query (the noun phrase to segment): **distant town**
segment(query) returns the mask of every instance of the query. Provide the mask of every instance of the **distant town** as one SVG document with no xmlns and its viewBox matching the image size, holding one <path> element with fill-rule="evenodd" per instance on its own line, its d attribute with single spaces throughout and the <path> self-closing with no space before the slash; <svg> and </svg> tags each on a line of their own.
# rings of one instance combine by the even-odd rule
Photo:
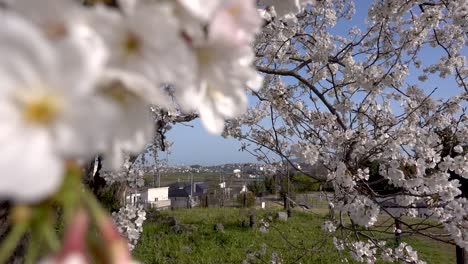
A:
<svg viewBox="0 0 468 264">
<path fill-rule="evenodd" d="M 197 173 L 224 173 L 228 174 L 233 173 L 233 170 L 240 169 L 242 173 L 253 174 L 257 174 L 262 173 L 262 169 L 264 165 L 260 164 L 252 163 L 228 163 L 230 164 L 214 165 L 209 166 L 197 165 L 198 164 L 192 165 L 173 165 L 166 168 L 168 173 L 182 173 L 186 172 Z"/>
<path fill-rule="evenodd" d="M 132 190 L 126 197 L 126 202 L 134 205 L 138 204 L 153 208 L 161 209 L 192 208 L 198 206 L 206 207 L 213 206 L 223 206 L 236 205 L 236 200 L 241 194 L 249 191 L 247 186 L 252 186 L 256 182 L 264 181 L 263 168 L 260 164 L 248 163 L 235 163 L 212 166 L 193 165 L 187 166 L 168 166 L 155 170 L 155 167 L 145 169 L 144 177 L 145 183 L 143 187 L 137 190 Z"/>
</svg>

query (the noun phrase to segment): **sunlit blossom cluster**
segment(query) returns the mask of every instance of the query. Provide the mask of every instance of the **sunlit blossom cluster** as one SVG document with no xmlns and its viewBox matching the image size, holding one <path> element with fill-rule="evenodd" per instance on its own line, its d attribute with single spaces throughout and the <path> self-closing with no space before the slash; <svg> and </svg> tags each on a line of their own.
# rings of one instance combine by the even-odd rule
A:
<svg viewBox="0 0 468 264">
<path fill-rule="evenodd" d="M 323 226 L 322 229 L 328 233 L 332 233 L 336 231 L 336 227 L 334 223 L 331 221 L 325 221 Z"/>
<path fill-rule="evenodd" d="M 391 262 L 412 263 L 421 264 L 425 264 L 426 262 L 418 258 L 418 254 L 411 246 L 404 242 L 400 244 L 394 248 L 387 246 L 385 241 L 383 241 L 376 243 L 373 241 L 357 241 L 348 243 L 338 239 L 334 236 L 333 241 L 336 248 L 340 251 L 347 249 L 350 251 L 351 257 L 353 260 L 362 263 L 374 263 L 379 258 L 384 261 Z M 349 262 L 345 257 L 344 262 Z"/>
<path fill-rule="evenodd" d="M 122 166 L 118 169 L 112 169 L 114 170 L 106 169 L 102 170 L 100 176 L 106 180 L 106 184 L 120 183 L 124 183 L 129 187 L 135 189 L 143 187 L 144 183 L 144 172 L 140 167 L 136 166 L 130 161 L 130 157 L 124 153 L 122 154 L 124 157 Z"/>
<path fill-rule="evenodd" d="M 351 202 L 345 203 L 341 206 L 338 206 L 339 209 L 345 211 L 349 212 L 350 218 L 357 224 L 361 226 L 368 227 L 374 225 L 380 212 L 380 208 L 377 203 L 374 202 L 366 196 L 359 195 L 355 197 L 350 197 Z"/>
<path fill-rule="evenodd" d="M 130 250 L 133 250 L 143 230 L 143 223 L 146 219 L 146 213 L 141 206 L 126 205 L 125 207 L 121 208 L 118 212 L 114 212 L 112 215 L 113 220 L 116 225 L 119 232 L 127 239 L 128 245 Z"/>
</svg>

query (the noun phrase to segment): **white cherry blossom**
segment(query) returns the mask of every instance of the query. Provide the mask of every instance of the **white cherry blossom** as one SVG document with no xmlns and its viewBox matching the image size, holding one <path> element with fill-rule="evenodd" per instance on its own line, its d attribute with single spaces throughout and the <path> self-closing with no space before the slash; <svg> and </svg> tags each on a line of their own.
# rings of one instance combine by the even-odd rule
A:
<svg viewBox="0 0 468 264">
<path fill-rule="evenodd" d="M 150 105 L 155 104 L 161 107 L 165 106 L 169 107 L 169 99 L 165 94 L 142 75 L 134 74 L 117 70 L 109 69 L 103 72 L 96 89 L 96 95 L 101 97 L 115 107 L 118 117 L 113 125 L 116 128 L 109 135 L 110 144 L 107 150 L 104 154 L 105 159 L 104 164 L 107 167 L 116 170 L 122 166 L 124 159 L 124 153 L 131 154 L 136 154 L 141 152 L 145 146 L 149 144 L 154 134 L 154 125 L 152 121 L 150 110 Z"/>
<path fill-rule="evenodd" d="M 87 60 L 86 54 L 91 55 L 93 53 L 83 53 L 79 50 L 69 50 L 70 57 L 62 53 L 60 49 L 55 49 L 34 25 L 12 14 L 1 14 L 4 25 L 0 31 L 0 46 L 3 56 L 0 66 L 2 88 L 0 92 L 1 108 L 0 114 L 2 151 L 1 167 L 7 180 L 2 181 L 0 193 L 2 197 L 17 200 L 29 201 L 43 198 L 57 189 L 61 182 L 65 158 L 87 157 L 99 149 L 99 144 L 104 134 L 100 132 L 106 127 L 106 120 L 110 120 L 114 113 L 105 102 L 91 97 L 89 85 L 94 82 L 93 77 L 88 75 L 83 63 L 70 64 L 69 58 Z M 75 52 L 81 55 L 76 56 Z"/>
<path fill-rule="evenodd" d="M 165 83 L 184 87 L 190 84 L 193 80 L 192 74 L 194 66 L 193 57 L 181 34 L 178 21 L 174 15 L 174 7 L 169 4 L 159 4 L 142 1 L 136 4 L 134 8 L 125 14 L 100 6 L 95 8 L 89 18 L 88 24 L 99 33 L 103 40 L 112 52 L 107 66 L 112 69 L 124 71 L 134 74 L 139 74 L 153 83 L 158 88 Z"/>
<path fill-rule="evenodd" d="M 195 36 L 190 40 L 196 61 L 196 80 L 194 85 L 180 89 L 178 95 L 181 104 L 185 109 L 198 111 L 203 124 L 210 132 L 218 134 L 222 132 L 225 119 L 237 117 L 246 110 L 247 105 L 246 88 L 258 89 L 261 77 L 252 69 L 253 55 L 248 45 L 259 25 L 259 19 L 252 1 L 245 1 L 233 0 L 218 9 L 214 19 L 207 29 L 208 31 L 206 37 Z M 253 14 L 254 18 L 244 23 L 239 23 L 245 20 L 241 17 L 244 13 Z"/>
<path fill-rule="evenodd" d="M 262 5 L 273 6 L 276 13 L 278 17 L 282 17 L 291 14 L 299 13 L 301 11 L 302 7 L 308 3 L 312 4 L 316 1 L 312 0 L 261 0 L 260 3 Z"/>
<path fill-rule="evenodd" d="M 221 5 L 223 1 L 226 2 L 225 0 L 177 0 L 177 2 L 187 10 L 190 14 L 204 22 L 208 22 L 212 18 L 214 14 L 217 9 Z"/>
</svg>

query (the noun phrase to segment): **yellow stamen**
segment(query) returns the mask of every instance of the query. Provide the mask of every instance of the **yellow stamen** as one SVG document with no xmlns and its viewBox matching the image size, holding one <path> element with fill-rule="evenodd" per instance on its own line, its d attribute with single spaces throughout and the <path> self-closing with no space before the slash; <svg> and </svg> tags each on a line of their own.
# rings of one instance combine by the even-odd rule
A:
<svg viewBox="0 0 468 264">
<path fill-rule="evenodd" d="M 47 124 L 53 121 L 57 116 L 59 110 L 59 106 L 57 101 L 55 97 L 48 95 L 42 95 L 31 99 L 24 102 L 23 111 L 23 115 L 26 120 L 33 123 L 40 124 Z"/>
<path fill-rule="evenodd" d="M 196 51 L 197 61 L 198 59 L 199 64 L 204 65 L 205 65 L 209 64 L 212 59 L 213 56 L 212 51 L 211 51 L 207 48 L 198 48 Z"/>
<path fill-rule="evenodd" d="M 128 89 L 120 82 L 114 82 L 114 83 L 104 86 L 101 91 L 101 94 L 105 96 L 122 105 L 128 105 L 130 101 L 137 99 L 138 99 L 138 95 L 137 95 Z"/>
<path fill-rule="evenodd" d="M 139 38 L 134 33 L 130 32 L 128 32 L 124 40 L 123 45 L 123 49 L 126 55 L 133 55 L 139 53 L 141 49 L 141 42 Z"/>
<path fill-rule="evenodd" d="M 241 12 L 241 7 L 238 5 L 233 5 L 228 8 L 227 7 L 227 11 L 230 15 L 234 16 L 238 16 Z"/>
<path fill-rule="evenodd" d="M 50 39 L 61 39 L 67 36 L 68 34 L 68 30 L 65 24 L 63 23 L 50 23 L 46 25 L 45 25 L 43 29 L 44 34 Z"/>
</svg>

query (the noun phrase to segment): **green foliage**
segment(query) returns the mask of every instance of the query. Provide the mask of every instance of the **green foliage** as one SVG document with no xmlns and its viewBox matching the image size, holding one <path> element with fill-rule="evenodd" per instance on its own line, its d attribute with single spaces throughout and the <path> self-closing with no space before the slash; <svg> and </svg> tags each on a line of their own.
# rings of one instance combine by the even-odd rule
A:
<svg viewBox="0 0 468 264">
<path fill-rule="evenodd" d="M 116 183 L 109 186 L 107 186 L 100 190 L 99 191 L 96 195 L 97 198 L 105 209 L 106 209 L 110 212 L 115 212 L 119 210 L 122 206 L 121 202 L 119 198 L 120 185 Z"/>
<path fill-rule="evenodd" d="M 144 182 L 144 186 L 152 186 L 154 182 L 154 176 L 152 175 L 145 174 L 143 177 Z"/>
<path fill-rule="evenodd" d="M 238 204 L 242 207 L 250 207 L 254 206 L 255 202 L 255 196 L 253 192 L 247 191 L 249 192 L 244 192 L 239 194 L 237 198 L 237 200 Z"/>
<path fill-rule="evenodd" d="M 295 191 L 298 193 L 303 193 L 320 191 L 320 187 L 321 183 L 318 181 L 306 175 L 302 174 L 295 174 L 291 181 L 294 186 Z"/>
<path fill-rule="evenodd" d="M 265 182 L 263 181 L 254 181 L 250 183 L 249 183 L 247 187 L 248 189 L 249 190 L 255 194 L 255 196 L 258 196 L 266 191 L 265 184 Z"/>
<path fill-rule="evenodd" d="M 295 187 L 292 181 L 286 176 L 282 176 L 280 179 L 280 192 L 281 197 L 283 197 L 287 194 L 290 198 L 294 200 L 296 192 Z"/>
<path fill-rule="evenodd" d="M 154 222 L 158 221 L 161 217 L 161 211 L 155 208 L 147 208 L 145 209 L 146 215 L 146 220 L 149 221 Z"/>
<path fill-rule="evenodd" d="M 275 194 L 277 193 L 276 178 L 272 176 L 268 176 L 264 178 L 264 184 L 266 192 L 270 193 L 271 194 Z"/>
</svg>

